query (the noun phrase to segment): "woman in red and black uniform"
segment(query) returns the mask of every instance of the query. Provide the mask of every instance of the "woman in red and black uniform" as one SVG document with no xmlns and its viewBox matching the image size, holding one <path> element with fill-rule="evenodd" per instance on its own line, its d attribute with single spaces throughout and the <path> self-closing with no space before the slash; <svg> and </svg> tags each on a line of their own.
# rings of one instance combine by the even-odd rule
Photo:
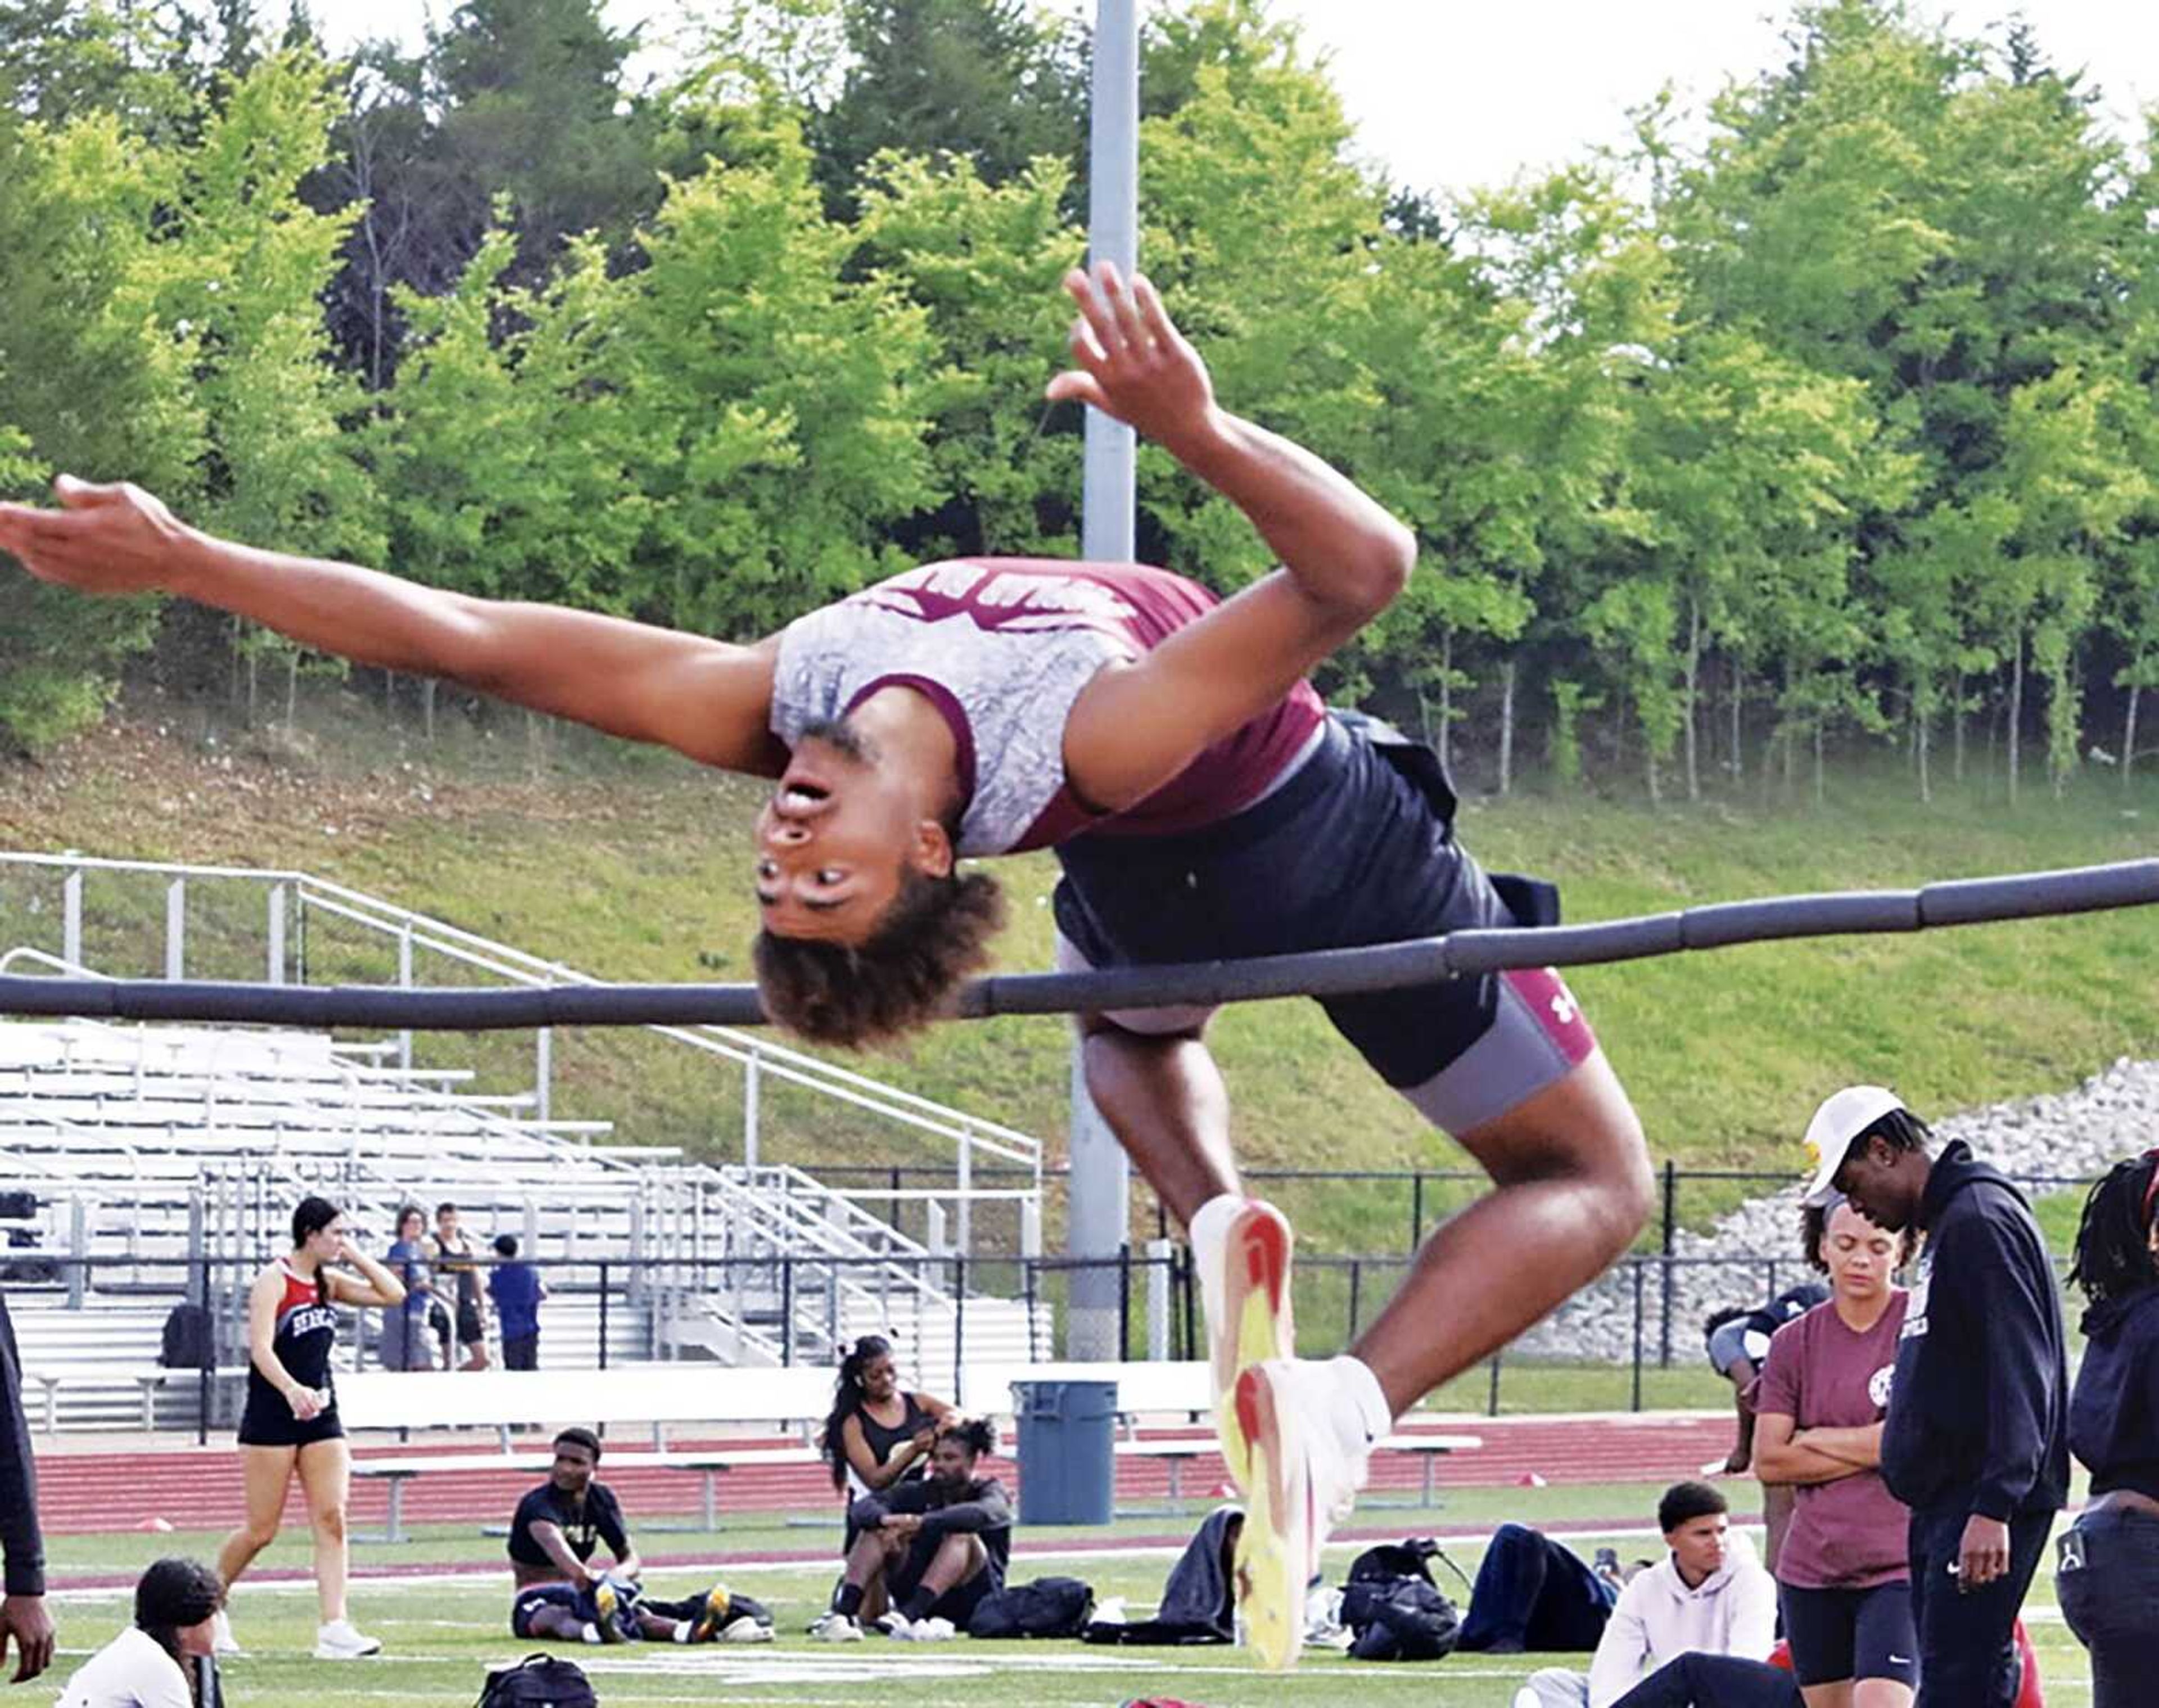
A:
<svg viewBox="0 0 2159 1708">
<path fill-rule="evenodd" d="M 321 1615 L 315 1656 L 331 1660 L 375 1654 L 381 1643 L 355 1630 L 347 1614 L 347 1508 L 350 1464 L 330 1374 L 338 1305 L 390 1307 L 402 1303 L 406 1288 L 393 1274 L 354 1245 L 346 1220 L 336 1206 L 313 1195 L 303 1200 L 293 1214 L 293 1252 L 263 1269 L 251 1290 L 249 1320 L 251 1354 L 246 1405 L 238 1433 L 246 1482 L 246 1520 L 220 1550 L 217 1569 L 228 1589 L 277 1533 L 291 1480 L 297 1469 L 308 1507 Z M 220 1615 L 219 1646 L 232 1648 L 230 1632 Z M 329 1265 L 349 1263 L 358 1276 Z"/>
</svg>

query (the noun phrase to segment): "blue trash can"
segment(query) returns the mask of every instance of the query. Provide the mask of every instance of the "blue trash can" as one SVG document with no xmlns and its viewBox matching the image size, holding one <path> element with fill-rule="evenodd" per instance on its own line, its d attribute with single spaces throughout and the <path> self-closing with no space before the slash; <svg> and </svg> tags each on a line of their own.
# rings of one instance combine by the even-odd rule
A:
<svg viewBox="0 0 2159 1708">
<path fill-rule="evenodd" d="M 1099 1380 L 1016 1382 L 1012 1385 L 1021 1479 L 1019 1520 L 1025 1524 L 1106 1524 L 1112 1521 L 1114 1502 L 1114 1452 L 1117 1391 L 1116 1382 Z"/>
</svg>

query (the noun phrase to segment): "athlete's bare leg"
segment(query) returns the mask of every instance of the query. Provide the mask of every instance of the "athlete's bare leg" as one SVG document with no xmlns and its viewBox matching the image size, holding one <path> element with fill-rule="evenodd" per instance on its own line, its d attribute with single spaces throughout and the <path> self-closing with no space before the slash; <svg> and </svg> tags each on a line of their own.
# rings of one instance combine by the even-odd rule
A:
<svg viewBox="0 0 2159 1708">
<path fill-rule="evenodd" d="M 1198 1029 L 1157 1037 L 1126 1030 L 1100 1014 L 1080 1017 L 1088 1090 L 1100 1112 L 1167 1209 L 1184 1226 L 1210 1198 L 1240 1191 L 1231 1151 L 1228 1095 L 1220 1074 Z"/>
<path fill-rule="evenodd" d="M 1500 1117 L 1458 1136 L 1494 1181 L 1495 1190 L 1442 1225 L 1423 1245 L 1406 1280 L 1352 1349 L 1372 1370 L 1397 1416 L 1447 1379 L 1504 1346 L 1603 1271 L 1625 1250 L 1651 1213 L 1654 1183 L 1639 1121 L 1601 1051 Z"/>
<path fill-rule="evenodd" d="M 329 1625 L 347 1617 L 348 1546 L 347 1520 L 351 1462 L 347 1441 L 341 1436 L 307 1444 L 298 1451 L 298 1473 L 306 1495 L 313 1543 L 313 1560 L 322 1623 Z"/>
<path fill-rule="evenodd" d="M 243 1444 L 241 1448 L 245 1493 L 244 1524 L 229 1535 L 218 1553 L 217 1571 L 228 1592 L 261 1551 L 276 1539 L 298 1450 L 292 1447 Z"/>
</svg>

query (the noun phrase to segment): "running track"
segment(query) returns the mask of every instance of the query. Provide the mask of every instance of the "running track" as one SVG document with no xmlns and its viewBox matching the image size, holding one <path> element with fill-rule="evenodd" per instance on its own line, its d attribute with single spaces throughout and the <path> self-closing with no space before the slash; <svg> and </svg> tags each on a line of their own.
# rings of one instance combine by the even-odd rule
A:
<svg viewBox="0 0 2159 1708">
<path fill-rule="evenodd" d="M 1704 1462 L 1728 1451 L 1733 1429 L 1729 1416 L 1623 1415 L 1450 1421 L 1448 1431 L 1480 1434 L 1483 1449 L 1439 1458 L 1435 1482 L 1441 1488 L 1510 1486 L 1537 1475 L 1551 1483 L 1668 1482 L 1697 1474 Z M 161 1518 L 178 1529 L 235 1525 L 243 1513 L 238 1457 L 229 1445 L 146 1451 L 47 1452 L 38 1462 L 40 1517 L 49 1535 L 137 1529 Z M 406 1522 L 503 1523 L 533 1474 L 478 1467 L 473 1473 L 432 1473 L 406 1483 L 402 1509 Z M 750 1467 L 720 1477 L 717 1498 L 722 1512 L 805 1511 L 836 1503 L 828 1477 L 816 1466 Z M 639 1519 L 696 1514 L 702 1479 L 694 1473 L 637 1468 L 609 1477 L 603 1459 L 601 1473 Z M 1167 1497 L 1169 1467 L 1158 1459 L 1120 1458 L 1116 1493 L 1121 1504 Z M 1423 1475 L 1420 1456 L 1383 1452 L 1375 1458 L 1371 1488 L 1415 1493 Z M 1180 1477 L 1186 1501 L 1200 1504 L 1224 1483 L 1220 1459 L 1210 1453 L 1186 1462 Z M 373 1478 L 355 1481 L 350 1519 L 358 1528 L 379 1527 L 386 1512 L 386 1485 Z M 675 1447 L 772 1447 L 775 1436 L 673 1441 Z M 464 1442 L 403 1449 L 362 1449 L 364 1458 L 460 1451 Z M 998 1473 L 1016 1487 L 1018 1471 L 1008 1458 L 997 1461 Z M 625 1447 L 650 1445 L 637 1431 L 617 1434 Z M 477 1461 L 493 1452 L 492 1437 L 469 1447 Z M 545 1449 L 544 1438 L 519 1441 L 520 1449 Z M 287 1519 L 303 1520 L 296 1491 Z"/>
</svg>

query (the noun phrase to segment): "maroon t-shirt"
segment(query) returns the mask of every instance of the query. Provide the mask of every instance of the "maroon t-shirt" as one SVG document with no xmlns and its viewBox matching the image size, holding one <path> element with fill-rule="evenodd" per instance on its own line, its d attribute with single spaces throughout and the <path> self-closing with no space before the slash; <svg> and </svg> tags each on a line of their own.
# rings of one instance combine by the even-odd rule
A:
<svg viewBox="0 0 2159 1708">
<path fill-rule="evenodd" d="M 1824 1427 L 1865 1427 L 1883 1421 L 1889 1400 L 1898 1342 L 1909 1299 L 1903 1289 L 1895 1289 L 1880 1320 L 1863 1334 L 1853 1331 L 1837 1313 L 1833 1302 L 1817 1306 L 1778 1331 L 1771 1341 L 1756 1407 L 1758 1414 L 1790 1416 L 1798 1431 Z M 1779 1551 L 1775 1573 L 1779 1581 L 1800 1589 L 1866 1588 L 1908 1579 L 1908 1509 L 1891 1495 L 1877 1469 L 1825 1483 L 1797 1487 L 1794 1518 Z"/>
</svg>

